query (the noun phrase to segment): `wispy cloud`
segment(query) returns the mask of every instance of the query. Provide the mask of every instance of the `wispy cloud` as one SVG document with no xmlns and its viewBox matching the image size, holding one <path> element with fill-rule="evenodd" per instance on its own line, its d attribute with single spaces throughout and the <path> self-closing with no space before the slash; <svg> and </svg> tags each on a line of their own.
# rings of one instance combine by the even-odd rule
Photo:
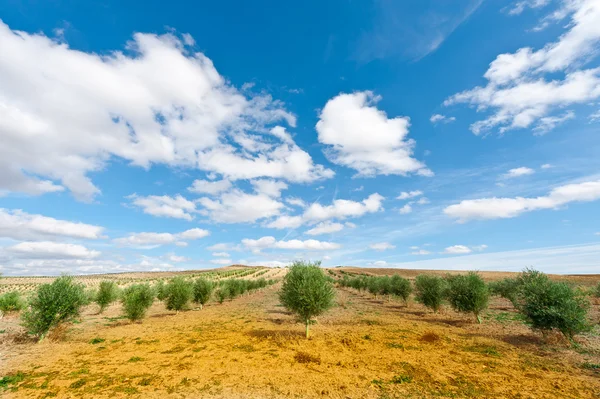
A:
<svg viewBox="0 0 600 399">
<path fill-rule="evenodd" d="M 437 50 L 448 37 L 480 7 L 484 0 L 448 0 L 442 4 L 434 0 L 424 0 L 418 3 L 423 13 L 421 18 L 413 18 L 414 14 L 407 11 L 414 8 L 413 3 L 391 0 L 377 0 L 375 4 L 376 10 L 371 30 L 364 33 L 359 37 L 353 58 L 360 63 L 367 63 L 377 59 L 381 59 L 398 56 L 418 60 Z"/>
</svg>

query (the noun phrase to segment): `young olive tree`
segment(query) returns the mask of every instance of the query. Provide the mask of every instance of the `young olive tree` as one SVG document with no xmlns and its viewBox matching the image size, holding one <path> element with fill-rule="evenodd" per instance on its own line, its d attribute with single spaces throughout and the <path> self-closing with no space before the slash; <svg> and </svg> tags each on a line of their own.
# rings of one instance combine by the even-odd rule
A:
<svg viewBox="0 0 600 399">
<path fill-rule="evenodd" d="M 446 292 L 446 283 L 444 279 L 440 277 L 431 275 L 418 275 L 415 280 L 415 299 L 435 312 L 438 312 L 443 302 Z"/>
<path fill-rule="evenodd" d="M 124 290 L 121 299 L 124 315 L 131 321 L 137 321 L 143 319 L 154 300 L 154 293 L 151 287 L 147 284 L 136 284 L 128 287 Z"/>
<path fill-rule="evenodd" d="M 17 291 L 11 291 L 13 292 L 8 292 L 4 294 L 0 295 L 0 316 L 2 313 L 15 312 L 21 311 L 25 307 L 25 303 L 21 297 L 20 293 Z"/>
<path fill-rule="evenodd" d="M 69 321 L 79 315 L 81 307 L 86 303 L 86 298 L 83 285 L 74 282 L 73 278 L 69 276 L 63 276 L 56 279 L 51 284 L 44 284 L 39 287 L 31 299 L 28 308 L 22 315 L 22 323 L 29 333 L 38 337 L 40 341 L 45 337 L 49 330 L 64 322 Z"/>
<path fill-rule="evenodd" d="M 448 285 L 447 293 L 446 297 L 452 308 L 456 311 L 467 313 L 473 313 L 478 323 L 481 323 L 480 313 L 487 308 L 489 301 L 489 291 L 488 287 L 481 277 L 476 273 L 470 272 L 465 275 L 451 275 L 446 278 Z"/>
<path fill-rule="evenodd" d="M 198 304 L 199 303 L 201 310 L 205 304 L 209 301 L 212 294 L 214 290 L 214 284 L 210 281 L 206 279 L 202 278 L 198 278 L 194 283 L 193 288 L 193 301 Z"/>
<path fill-rule="evenodd" d="M 333 285 L 330 279 L 329 280 L 320 267 L 320 263 L 294 262 L 283 280 L 283 284 L 279 296 L 281 303 L 290 311 L 294 313 L 305 323 L 306 329 L 306 338 L 309 338 L 309 324 L 313 318 L 320 315 L 333 306 L 335 294 Z"/>
<path fill-rule="evenodd" d="M 117 285 L 112 281 L 102 281 L 99 285 L 98 291 L 96 295 L 95 302 L 99 305 L 100 309 L 99 313 L 103 313 L 106 308 L 112 303 L 118 299 L 119 291 Z"/>
<path fill-rule="evenodd" d="M 167 310 L 174 310 L 177 312 L 184 309 L 192 298 L 193 294 L 193 286 L 191 282 L 179 276 L 174 278 L 165 286 L 165 293 L 166 295 L 165 302 Z"/>
<path fill-rule="evenodd" d="M 407 302 L 408 304 L 408 300 L 413 290 L 412 286 L 409 280 L 402 277 L 398 275 L 393 275 L 390 279 L 390 285 L 391 293 L 396 296 L 402 299 L 406 305 Z"/>
<path fill-rule="evenodd" d="M 518 309 L 525 317 L 532 329 L 541 331 L 544 335 L 549 331 L 556 329 L 571 341 L 575 335 L 591 330 L 591 326 L 587 317 L 589 303 L 584 294 L 563 282 L 553 282 L 546 274 L 533 270 L 525 270 L 518 279 L 521 286 Z"/>
<path fill-rule="evenodd" d="M 166 298 L 166 286 L 163 280 L 161 279 L 156 282 L 154 286 L 154 290 L 156 294 L 156 298 L 160 301 L 164 301 Z"/>
</svg>

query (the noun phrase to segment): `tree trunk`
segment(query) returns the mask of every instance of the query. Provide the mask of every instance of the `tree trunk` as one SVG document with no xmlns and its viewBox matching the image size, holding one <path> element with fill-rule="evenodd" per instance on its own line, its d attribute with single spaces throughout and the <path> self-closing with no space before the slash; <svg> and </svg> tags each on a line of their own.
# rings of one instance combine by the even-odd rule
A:
<svg viewBox="0 0 600 399">
<path fill-rule="evenodd" d="M 306 321 L 306 337 L 308 340 L 309 336 L 309 324 L 310 320 L 308 318 Z"/>
</svg>

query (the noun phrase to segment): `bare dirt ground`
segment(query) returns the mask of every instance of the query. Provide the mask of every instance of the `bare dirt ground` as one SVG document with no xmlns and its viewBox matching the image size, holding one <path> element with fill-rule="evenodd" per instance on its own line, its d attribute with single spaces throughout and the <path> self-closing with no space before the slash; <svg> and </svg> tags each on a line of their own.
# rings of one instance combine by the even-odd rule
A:
<svg viewBox="0 0 600 399">
<path fill-rule="evenodd" d="M 166 311 L 160 302 L 156 302 L 143 323 L 132 323 L 120 318 L 120 305 L 114 304 L 105 314 L 97 315 L 94 305 L 86 309 L 80 322 L 38 344 L 19 339 L 18 319 L 10 315 L 0 321 L 0 329 L 9 330 L 0 335 L 0 376 L 19 376 L 0 393 L 3 398 L 88 398 L 92 397 L 173 398 L 479 398 L 600 398 L 600 372 L 590 366 L 600 364 L 600 339 L 596 333 L 583 336 L 576 348 L 554 336 L 547 343 L 521 323 L 509 303 L 494 299 L 482 325 L 475 324 L 471 317 L 446 310 L 439 314 L 430 313 L 418 303 L 405 304 L 338 288 L 337 306 L 312 325 L 312 337 L 306 341 L 302 326 L 279 305 L 277 298 L 279 284 L 222 304 L 211 303 L 202 310 L 175 313 Z M 595 304 L 593 315 L 597 323 L 599 306 Z"/>
</svg>

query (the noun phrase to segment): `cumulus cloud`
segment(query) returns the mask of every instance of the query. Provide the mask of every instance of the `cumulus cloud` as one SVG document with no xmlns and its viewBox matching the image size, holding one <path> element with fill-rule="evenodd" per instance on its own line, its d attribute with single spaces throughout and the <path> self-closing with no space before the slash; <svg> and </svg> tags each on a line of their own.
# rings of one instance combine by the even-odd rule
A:
<svg viewBox="0 0 600 399">
<path fill-rule="evenodd" d="M 536 172 L 532 169 L 527 167 L 517 167 L 519 168 L 515 168 L 511 169 L 506 173 L 502 175 L 502 178 L 507 179 L 508 179 L 529 175 L 533 174 Z"/>
<path fill-rule="evenodd" d="M 260 250 L 270 248 L 296 250 L 331 250 L 338 249 L 342 246 L 340 244 L 311 239 L 303 241 L 301 240 L 277 241 L 273 236 L 267 236 L 257 239 L 243 239 L 242 243 L 247 249 Z"/>
<path fill-rule="evenodd" d="M 232 187 L 231 181 L 225 179 L 217 181 L 201 180 L 199 179 L 194 181 L 188 189 L 188 191 L 198 194 L 204 194 L 215 195 L 228 190 Z"/>
<path fill-rule="evenodd" d="M 455 245 L 445 248 L 445 249 L 443 253 L 446 254 L 456 255 L 459 254 L 468 254 L 473 252 L 474 251 L 482 251 L 486 249 L 488 245 L 482 245 L 469 247 L 464 245 Z"/>
<path fill-rule="evenodd" d="M 226 252 L 216 252 L 212 253 L 212 256 L 217 257 L 223 257 L 230 258 L 230 254 Z"/>
<path fill-rule="evenodd" d="M 399 209 L 399 213 L 402 214 L 408 214 L 412 212 L 412 208 L 411 204 L 406 204 L 401 208 Z"/>
<path fill-rule="evenodd" d="M 283 126 L 272 126 L 284 123 L 294 128 L 297 119 L 269 95 L 240 92 L 220 75 L 209 58 L 190 47 L 194 42 L 190 35 L 179 37 L 171 33 L 163 35 L 136 33 L 126 47 L 127 51 L 107 51 L 101 55 L 76 50 L 43 34 L 14 31 L 0 21 L 0 47 L 6 56 L 0 59 L 0 134 L 3 144 L 0 149 L 0 190 L 38 194 L 68 189 L 79 199 L 90 200 L 101 191 L 89 177 L 89 173 L 101 170 L 111 158 L 118 157 L 133 165 L 148 168 L 153 164 L 192 168 L 217 173 L 230 180 L 265 177 L 297 182 L 308 182 L 334 176 L 332 171 L 314 163 L 309 154 L 298 147 Z M 54 93 L 50 97 L 39 93 Z"/>
<path fill-rule="evenodd" d="M 14 256 L 19 258 L 32 259 L 40 258 L 45 259 L 69 259 L 73 258 L 86 259 L 98 257 L 101 253 L 95 250 L 91 250 L 81 245 L 64 243 L 59 243 L 47 241 L 42 241 L 38 242 L 21 242 L 15 245 L 11 246 L 5 248 L 5 251 Z"/>
<path fill-rule="evenodd" d="M 411 253 L 412 255 L 416 255 L 420 256 L 427 255 L 431 254 L 431 252 L 423 249 L 415 248 Z"/>
<path fill-rule="evenodd" d="M 279 181 L 264 179 L 259 180 L 255 180 L 251 181 L 251 185 L 252 184 L 256 193 L 262 194 L 266 195 L 270 197 L 277 198 L 281 197 L 281 191 L 286 189 L 289 187 L 286 183 Z"/>
<path fill-rule="evenodd" d="M 219 265 L 230 265 L 233 263 L 231 259 L 221 258 L 217 259 L 214 259 L 210 260 L 211 263 Z"/>
<path fill-rule="evenodd" d="M 147 232 L 133 233 L 126 237 L 118 238 L 113 240 L 117 245 L 147 248 L 154 248 L 163 245 L 174 243 L 178 246 L 188 246 L 186 242 L 181 240 L 196 240 L 210 235 L 209 231 L 197 228 L 195 228 L 179 233 L 165 233 Z M 185 245 L 180 244 L 185 243 Z"/>
<path fill-rule="evenodd" d="M 541 169 L 549 169 L 553 167 L 553 165 L 551 164 L 543 164 L 542 166 L 541 164 Z"/>
<path fill-rule="evenodd" d="M 492 115 L 471 125 L 473 133 L 480 134 L 498 126 L 500 133 L 513 129 L 533 127 L 535 134 L 542 134 L 574 116 L 570 110 L 561 115 L 554 115 L 553 112 L 575 104 L 585 104 L 600 97 L 600 68 L 581 69 L 587 63 L 597 55 L 600 38 L 600 3 L 596 0 L 562 0 L 560 9 L 551 15 L 545 24 L 570 17 L 567 29 L 555 42 L 548 43 L 540 49 L 522 48 L 513 53 L 500 54 L 491 64 L 484 76 L 488 81 L 487 85 L 462 92 L 448 98 L 444 104 L 468 103 L 476 107 L 478 111 L 491 110 Z M 561 73 L 563 77 L 556 78 L 556 73 Z M 522 6 L 533 2 L 521 2 Z M 523 7 L 516 7 L 517 12 Z"/>
<path fill-rule="evenodd" d="M 11 238 L 17 240 L 55 240 L 61 238 L 92 239 L 97 239 L 101 238 L 104 227 L 93 225 L 56 219 L 37 214 L 30 214 L 18 209 L 12 210 L 0 208 L 0 237 Z"/>
<path fill-rule="evenodd" d="M 397 197 L 396 198 L 400 200 L 410 199 L 413 198 L 418 197 L 423 195 L 423 192 L 419 190 L 414 190 L 416 191 L 405 192 L 401 192 L 401 194 Z"/>
<path fill-rule="evenodd" d="M 176 262 L 176 263 L 189 261 L 190 259 L 184 256 L 180 256 L 173 254 L 169 255 L 168 254 L 167 258 L 169 261 Z"/>
<path fill-rule="evenodd" d="M 254 222 L 258 220 L 279 215 L 285 204 L 264 193 L 249 194 L 237 189 L 222 194 L 218 199 L 205 198 L 200 198 L 197 202 L 205 208 L 199 211 L 201 214 L 209 216 L 212 221 L 223 223 L 247 223 Z"/>
<path fill-rule="evenodd" d="M 321 112 L 316 127 L 319 142 L 330 146 L 325 152 L 331 162 L 357 170 L 359 176 L 392 175 L 405 175 L 412 173 L 428 176 L 433 174 L 424 164 L 412 157 L 416 141 L 407 138 L 410 124 L 407 117 L 388 118 L 385 112 L 377 109 L 376 104 L 381 98 L 368 91 L 349 94 L 341 94 L 329 100 Z"/>
<path fill-rule="evenodd" d="M 150 195 L 145 197 L 132 194 L 126 198 L 131 199 L 133 205 L 142 209 L 144 213 L 159 217 L 165 217 L 183 219 L 190 221 L 194 219 L 193 213 L 196 212 L 196 206 L 194 202 L 188 200 L 180 195 L 179 194 L 173 197 L 165 195 L 163 196 Z"/>
<path fill-rule="evenodd" d="M 600 199 L 600 180 L 565 185 L 554 188 L 545 196 L 529 198 L 524 197 L 506 198 L 486 198 L 470 200 L 464 200 L 457 204 L 451 205 L 444 209 L 445 214 L 456 219 L 461 222 L 465 222 L 470 220 L 483 219 L 513 218 L 523 213 L 543 209 L 554 209 L 572 202 L 585 202 L 594 201 Z"/>
<path fill-rule="evenodd" d="M 448 117 L 444 115 L 440 114 L 435 114 L 430 117 L 430 122 L 434 124 L 441 123 L 450 123 L 455 121 L 457 119 L 454 117 Z"/>
<path fill-rule="evenodd" d="M 370 245 L 369 248 L 375 250 L 379 251 L 383 251 L 396 248 L 396 246 L 387 242 L 383 242 L 379 243 L 375 243 Z"/>
<path fill-rule="evenodd" d="M 319 235 L 338 232 L 344 229 L 344 225 L 340 223 L 328 222 L 321 222 L 311 229 L 305 232 L 306 234 L 313 235 Z"/>
<path fill-rule="evenodd" d="M 286 198 L 285 201 L 289 204 L 293 206 L 295 206 L 303 208 L 307 206 L 307 205 L 304 200 L 303 200 L 299 198 L 295 198 L 291 197 L 293 198 Z"/>
</svg>

